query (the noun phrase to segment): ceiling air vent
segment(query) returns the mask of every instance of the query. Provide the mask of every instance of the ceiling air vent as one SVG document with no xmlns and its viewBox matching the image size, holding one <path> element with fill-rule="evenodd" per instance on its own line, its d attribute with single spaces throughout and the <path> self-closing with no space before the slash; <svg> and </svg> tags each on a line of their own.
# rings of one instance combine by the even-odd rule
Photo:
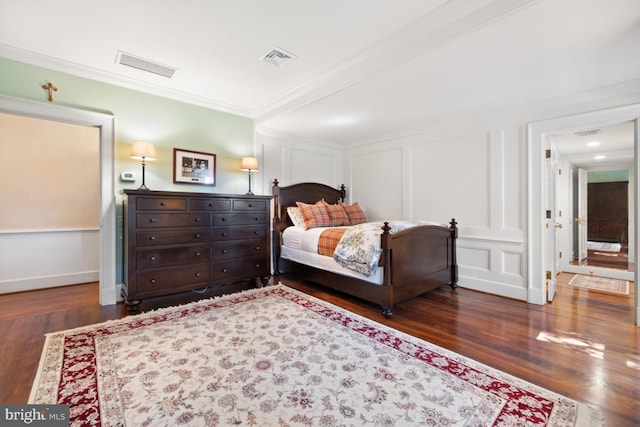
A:
<svg viewBox="0 0 640 427">
<path fill-rule="evenodd" d="M 170 78 L 172 77 L 176 70 L 176 69 L 139 57 L 120 51 L 118 53 L 116 60 L 117 63 L 144 71 Z"/>
<path fill-rule="evenodd" d="M 594 130 L 590 130 L 575 132 L 574 134 L 577 136 L 588 136 L 597 134 L 601 132 L 601 129 L 592 129 Z"/>
<path fill-rule="evenodd" d="M 273 49 L 260 57 L 260 60 L 270 63 L 279 67 L 283 67 L 293 60 L 297 58 L 295 55 L 275 46 Z"/>
</svg>

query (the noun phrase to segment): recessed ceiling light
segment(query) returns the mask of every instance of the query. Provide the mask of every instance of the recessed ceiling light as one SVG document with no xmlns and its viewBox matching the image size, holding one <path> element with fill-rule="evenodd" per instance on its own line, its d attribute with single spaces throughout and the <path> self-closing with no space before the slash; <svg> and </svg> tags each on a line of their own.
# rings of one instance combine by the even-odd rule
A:
<svg viewBox="0 0 640 427">
<path fill-rule="evenodd" d="M 593 158 L 596 160 L 601 160 L 607 158 L 603 155 L 598 155 Z"/>
<path fill-rule="evenodd" d="M 596 141 L 590 141 L 592 142 L 588 142 L 587 145 L 589 147 L 595 147 L 600 145 L 600 142 Z"/>
</svg>

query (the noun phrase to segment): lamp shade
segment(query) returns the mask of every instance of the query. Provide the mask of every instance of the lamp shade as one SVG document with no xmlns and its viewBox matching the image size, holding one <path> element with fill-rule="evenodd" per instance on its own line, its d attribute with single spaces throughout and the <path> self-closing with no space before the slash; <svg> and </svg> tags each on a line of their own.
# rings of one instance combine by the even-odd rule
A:
<svg viewBox="0 0 640 427">
<path fill-rule="evenodd" d="M 243 157 L 242 160 L 241 165 L 241 169 L 247 171 L 251 170 L 252 171 L 257 171 L 258 169 L 258 161 L 256 158 L 252 157 Z"/>
<path fill-rule="evenodd" d="M 155 147 L 152 143 L 139 141 L 133 143 L 131 151 L 131 158 L 135 159 L 146 160 L 156 160 L 156 154 Z"/>
</svg>

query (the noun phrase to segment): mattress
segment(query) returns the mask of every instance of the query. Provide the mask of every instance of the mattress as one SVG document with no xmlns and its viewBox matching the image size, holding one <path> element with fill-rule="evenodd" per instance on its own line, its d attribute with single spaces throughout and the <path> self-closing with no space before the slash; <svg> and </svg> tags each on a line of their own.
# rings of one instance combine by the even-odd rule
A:
<svg viewBox="0 0 640 427">
<path fill-rule="evenodd" d="M 320 235 L 326 228 L 320 227 L 307 230 L 300 227 L 288 227 L 282 234 L 281 258 L 335 273 L 360 279 L 375 284 L 382 284 L 383 280 L 383 267 L 378 268 L 372 276 L 367 276 L 343 267 L 338 264 L 330 257 L 319 255 L 317 252 L 317 246 Z"/>
</svg>

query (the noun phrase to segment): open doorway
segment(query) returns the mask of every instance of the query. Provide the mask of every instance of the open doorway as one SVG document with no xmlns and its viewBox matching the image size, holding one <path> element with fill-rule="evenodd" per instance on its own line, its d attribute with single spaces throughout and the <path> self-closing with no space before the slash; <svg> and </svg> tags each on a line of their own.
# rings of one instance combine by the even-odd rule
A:
<svg viewBox="0 0 640 427">
<path fill-rule="evenodd" d="M 560 228 L 556 230 L 558 237 L 557 265 L 561 271 L 611 278 L 634 280 L 635 263 L 633 223 L 634 213 L 634 180 L 634 121 L 628 121 L 619 124 L 555 134 L 550 139 L 555 148 L 561 173 L 557 177 L 557 190 L 562 196 L 557 199 L 557 210 L 565 214 Z"/>
<path fill-rule="evenodd" d="M 557 229 L 549 220 L 545 212 L 546 206 L 545 177 L 546 153 L 550 136 L 560 134 L 583 131 L 587 129 L 595 129 L 627 122 L 631 122 L 634 130 L 634 155 L 630 193 L 633 193 L 632 204 L 633 214 L 630 218 L 628 231 L 630 240 L 629 255 L 637 266 L 638 222 L 638 211 L 640 204 L 637 184 L 640 174 L 638 163 L 638 138 L 640 131 L 640 103 L 625 106 L 531 123 L 528 128 L 528 210 L 530 214 L 528 218 L 527 251 L 528 276 L 527 299 L 531 303 L 547 304 L 550 286 L 548 278 L 554 276 L 554 263 L 548 263 L 546 242 L 555 239 Z M 631 275 L 635 289 L 634 294 L 634 323 L 640 326 L 640 295 L 638 291 L 637 267 L 634 272 L 624 272 L 625 275 Z"/>
<path fill-rule="evenodd" d="M 0 95 L 0 112 L 11 114 L 99 128 L 100 150 L 100 190 L 99 202 L 100 206 L 99 221 L 99 261 L 100 305 L 106 305 L 116 304 L 117 299 L 116 276 L 116 237 L 114 175 L 114 119 L 113 115 L 89 111 Z"/>
</svg>

